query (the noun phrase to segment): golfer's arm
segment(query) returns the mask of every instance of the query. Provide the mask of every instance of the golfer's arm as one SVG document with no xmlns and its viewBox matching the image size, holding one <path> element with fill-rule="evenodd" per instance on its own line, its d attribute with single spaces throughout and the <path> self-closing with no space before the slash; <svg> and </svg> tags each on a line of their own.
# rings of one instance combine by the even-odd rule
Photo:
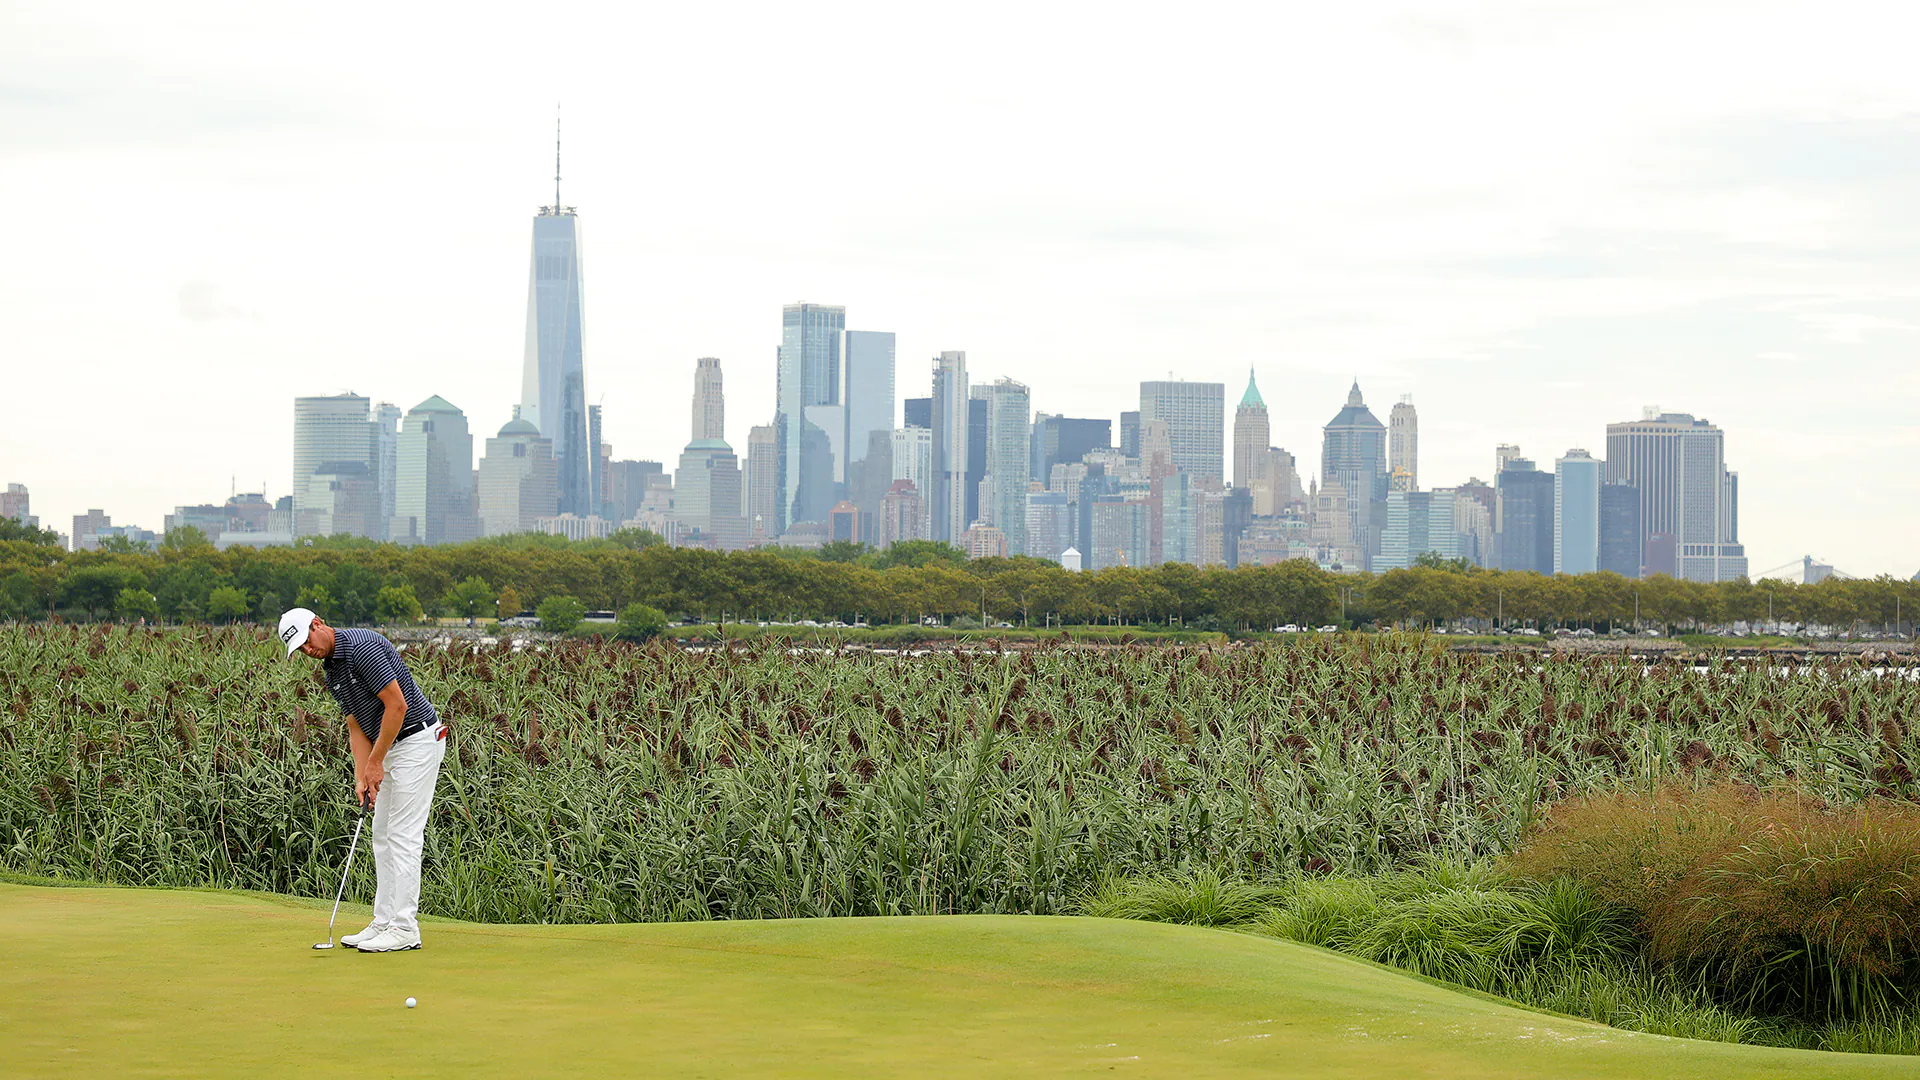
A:
<svg viewBox="0 0 1920 1080">
<path fill-rule="evenodd" d="M 396 679 L 380 691 L 378 695 L 384 707 L 379 736 L 370 749 L 370 757 L 373 762 L 384 764 L 384 755 L 393 744 L 403 726 L 407 706 L 403 693 Z"/>
<path fill-rule="evenodd" d="M 356 768 L 356 775 L 364 769 L 371 753 L 372 745 L 352 715 L 348 715 L 346 719 L 350 745 Z"/>
</svg>

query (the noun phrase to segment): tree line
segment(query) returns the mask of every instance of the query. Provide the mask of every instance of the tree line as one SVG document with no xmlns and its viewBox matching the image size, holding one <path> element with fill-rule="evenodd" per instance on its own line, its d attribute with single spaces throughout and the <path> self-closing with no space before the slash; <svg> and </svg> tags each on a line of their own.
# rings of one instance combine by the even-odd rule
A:
<svg viewBox="0 0 1920 1080">
<path fill-rule="evenodd" d="M 618 611 L 636 603 L 704 621 L 862 620 L 875 624 L 968 618 L 1021 625 L 1173 624 L 1212 629 L 1266 629 L 1277 625 L 1498 623 L 1547 627 L 1648 625 L 1680 628 L 1773 620 L 1838 627 L 1911 628 L 1920 608 L 1920 583 L 1889 578 L 1826 581 L 1812 587 L 1776 581 L 1699 583 L 1664 577 L 1634 580 L 1607 573 L 1556 576 L 1487 570 L 1433 560 L 1376 575 L 1333 574 L 1305 561 L 1233 569 L 1175 564 L 1071 573 L 1048 561 L 1021 557 L 970 560 L 951 546 L 918 540 L 879 551 L 843 542 L 810 552 L 774 548 L 728 553 L 668 546 L 637 529 L 593 542 L 527 534 L 446 546 L 409 548 L 344 537 L 302 541 L 298 546 L 218 551 L 193 529 L 175 530 L 156 550 L 119 541 L 95 552 L 65 552 L 50 534 L 0 519 L 0 619 L 38 618 L 270 622 L 288 606 L 308 606 L 341 625 L 408 622 L 430 613 L 491 620 L 533 610 L 545 599 L 568 596 L 587 608 Z"/>
</svg>

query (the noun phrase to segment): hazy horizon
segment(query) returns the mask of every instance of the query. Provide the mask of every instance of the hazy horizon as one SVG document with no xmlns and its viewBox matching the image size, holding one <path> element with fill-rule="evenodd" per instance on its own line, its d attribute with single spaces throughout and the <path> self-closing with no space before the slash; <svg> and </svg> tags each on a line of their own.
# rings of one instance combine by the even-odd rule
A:
<svg viewBox="0 0 1920 1080">
<path fill-rule="evenodd" d="M 0 482 L 27 483 L 41 523 L 63 531 L 90 506 L 156 531 L 173 507 L 290 485 L 293 397 L 350 390 L 407 408 L 436 393 L 465 410 L 479 450 L 519 400 L 532 214 L 552 199 L 553 111 L 565 103 L 564 200 L 581 214 L 588 401 L 603 403 L 614 456 L 674 462 L 687 440 L 695 358 L 723 360 L 729 441 L 744 454 L 748 427 L 771 419 L 781 304 L 844 304 L 849 328 L 897 333 L 897 398 L 926 395 L 932 355 L 965 349 L 971 377 L 1028 383 L 1035 411 L 1112 419 L 1137 405 L 1138 381 L 1168 377 L 1226 383 L 1229 416 L 1253 367 L 1279 444 L 1316 476 L 1321 432 L 1356 377 L 1379 418 L 1405 393 L 1419 406 L 1422 488 L 1491 478 L 1496 443 L 1513 442 L 1544 468 L 1572 447 L 1605 455 L 1604 427 L 1656 405 L 1716 422 L 1741 483 L 1740 536 L 1756 575 L 1810 553 L 1858 577 L 1920 570 L 1920 362 L 1919 82 L 1910 75 L 1910 13 L 1889 3 L 1417 4 L 1274 10 L 978 5 L 947 15 L 884 6 L 567 12 L 536 19 L 347 4 L 314 16 L 241 4 L 107 5 L 0 12 L 0 198 L 13 209 L 0 276 L 0 335 L 12 421 L 0 435 Z"/>
</svg>

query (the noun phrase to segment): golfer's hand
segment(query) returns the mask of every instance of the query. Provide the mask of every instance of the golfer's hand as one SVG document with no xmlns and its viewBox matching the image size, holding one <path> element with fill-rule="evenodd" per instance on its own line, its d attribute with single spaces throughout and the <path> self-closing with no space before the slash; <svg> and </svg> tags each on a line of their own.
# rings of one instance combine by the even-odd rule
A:
<svg viewBox="0 0 1920 1080">
<path fill-rule="evenodd" d="M 356 777 L 356 796 L 363 805 L 370 805 L 377 795 L 380 786 L 384 778 L 384 770 L 382 764 L 369 761 Z"/>
</svg>

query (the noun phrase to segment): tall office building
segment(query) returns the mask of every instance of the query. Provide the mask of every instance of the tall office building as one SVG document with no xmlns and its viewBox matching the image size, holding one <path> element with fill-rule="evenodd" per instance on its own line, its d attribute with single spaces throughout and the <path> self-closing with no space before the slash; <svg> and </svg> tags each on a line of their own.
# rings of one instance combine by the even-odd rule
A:
<svg viewBox="0 0 1920 1080">
<path fill-rule="evenodd" d="M 1091 511 L 1090 542 L 1092 550 L 1083 553 L 1087 569 L 1098 570 L 1116 566 L 1148 566 L 1148 521 L 1149 505 L 1146 499 L 1117 494 L 1093 496 Z"/>
<path fill-rule="evenodd" d="M 1405 476 L 1405 490 L 1418 491 L 1418 423 L 1416 410 L 1410 395 L 1403 395 L 1400 401 L 1391 408 L 1389 420 L 1388 469 L 1390 476 L 1398 474 Z"/>
<path fill-rule="evenodd" d="M 837 499 L 834 484 L 844 480 L 846 421 L 842 391 L 842 365 L 845 325 L 845 307 L 799 303 L 783 307 L 781 343 L 778 350 L 776 432 L 780 451 L 776 461 L 780 492 L 775 531 L 780 532 L 800 521 L 823 522 Z M 835 461 L 836 446 L 841 452 L 840 462 Z"/>
<path fill-rule="evenodd" d="M 1025 384 L 1004 377 L 982 388 L 987 408 L 981 519 L 1003 530 L 1009 554 L 1025 554 L 1025 511 L 1031 468 L 1030 390 Z"/>
<path fill-rule="evenodd" d="M 883 500 L 879 537 L 882 548 L 905 541 L 925 539 L 927 514 L 919 490 L 911 480 L 900 479 L 893 482 Z"/>
<path fill-rule="evenodd" d="M 486 440 L 477 479 L 481 537 L 534 532 L 536 519 L 557 516 L 558 496 L 557 475 L 552 457 L 551 443 L 527 420 L 515 418 L 502 427 L 496 436 Z"/>
<path fill-rule="evenodd" d="M 9 483 L 5 492 L 0 494 L 0 516 L 30 527 L 38 527 L 38 518 L 30 514 L 30 498 L 27 486 L 19 483 Z"/>
<path fill-rule="evenodd" d="M 985 386 L 971 386 L 968 419 L 968 454 L 965 484 L 965 516 L 969 524 L 982 520 L 982 509 L 980 497 L 986 475 L 988 436 L 988 405 Z"/>
<path fill-rule="evenodd" d="M 727 551 L 743 549 L 748 541 L 747 523 L 741 513 L 741 472 L 737 458 L 728 443 L 718 439 L 698 439 L 689 443 L 681 455 L 674 477 L 673 517 L 678 526 L 678 544 L 697 543 L 701 546 Z"/>
<path fill-rule="evenodd" d="M 1619 574 L 1630 579 L 1642 576 L 1642 556 L 1643 536 L 1640 524 L 1640 499 L 1638 490 L 1631 484 L 1608 482 L 1602 485 L 1599 494 L 1599 570 Z"/>
<path fill-rule="evenodd" d="M 720 360 L 702 357 L 696 364 L 690 441 L 684 449 L 676 469 L 673 511 L 680 543 L 694 542 L 719 550 L 738 550 L 746 546 L 749 531 L 742 510 L 741 471 L 735 452 L 718 432 L 724 432 L 724 401 Z"/>
<path fill-rule="evenodd" d="M 1508 462 L 1522 456 L 1521 448 L 1517 445 L 1503 443 L 1496 446 L 1496 463 L 1493 475 L 1497 478 L 1505 469 Z"/>
<path fill-rule="evenodd" d="M 1594 573 L 1599 567 L 1600 545 L 1600 495 L 1602 484 L 1602 464 L 1583 449 L 1571 449 L 1555 462 L 1553 569 L 1555 573 L 1574 574 Z"/>
<path fill-rule="evenodd" d="M 929 491 L 931 539 L 961 546 L 967 526 L 967 500 L 971 405 L 964 351 L 945 351 L 935 359 L 930 407 L 931 433 L 931 473 Z"/>
<path fill-rule="evenodd" d="M 320 526 L 311 514 L 324 501 L 330 508 L 334 500 L 329 489 L 319 489 L 310 497 L 311 478 L 322 464 L 357 462 L 372 473 L 375 484 L 375 515 L 379 510 L 376 433 L 374 425 L 370 423 L 368 398 L 350 393 L 294 399 L 294 441 L 292 486 L 295 535 L 331 535 L 313 531 Z"/>
<path fill-rule="evenodd" d="M 1051 464 L 1047 457 L 1045 442 L 1046 438 L 1046 422 L 1057 418 L 1052 414 L 1036 411 L 1032 415 L 1030 427 L 1029 479 L 1036 482 L 1044 489 Z"/>
<path fill-rule="evenodd" d="M 1030 491 L 1025 493 L 1026 503 L 1024 517 L 1025 550 L 1014 554 L 1024 554 L 1057 562 L 1061 553 L 1072 545 L 1072 508 L 1066 493 L 1050 491 Z"/>
<path fill-rule="evenodd" d="M 1139 454 L 1141 419 L 1140 411 L 1123 411 L 1120 415 L 1120 436 L 1119 449 L 1122 455 L 1129 458 L 1137 458 Z"/>
<path fill-rule="evenodd" d="M 1247 387 L 1236 409 L 1233 437 L 1233 487 L 1251 490 L 1264 475 L 1271 435 L 1268 411 L 1258 390 L 1251 368 Z"/>
<path fill-rule="evenodd" d="M 372 406 L 370 415 L 373 432 L 373 471 L 376 477 L 381 501 L 379 521 L 383 530 L 386 522 L 394 515 L 397 484 L 397 452 L 399 427 L 403 414 L 398 406 L 390 402 L 380 402 Z"/>
<path fill-rule="evenodd" d="M 759 544 L 776 538 L 779 532 L 781 487 L 777 463 L 780 451 L 776 425 L 751 426 L 749 433 L 745 488 L 745 511 L 749 544 Z"/>
<path fill-rule="evenodd" d="M 378 519 L 381 501 L 376 475 L 365 461 L 322 462 L 308 479 L 308 507 L 297 516 L 301 535 L 328 536 L 342 535 L 378 539 L 386 534 L 387 526 Z"/>
<path fill-rule="evenodd" d="M 892 432 L 892 465 L 891 480 L 896 481 L 904 479 L 912 481 L 917 491 L 925 492 L 931 489 L 932 467 L 932 432 L 927 428 L 905 427 Z"/>
<path fill-rule="evenodd" d="M 98 546 L 98 538 L 112 528 L 110 516 L 101 509 L 95 508 L 82 515 L 74 515 L 72 519 L 72 551 L 95 550 Z"/>
<path fill-rule="evenodd" d="M 1607 480 L 1632 485 L 1639 490 L 1645 565 L 1653 572 L 1656 564 L 1650 539 L 1656 535 L 1674 546 L 1673 570 L 1686 580 L 1707 582 L 1745 578 L 1748 569 L 1744 548 L 1738 540 L 1737 475 L 1725 468 L 1723 432 L 1709 421 L 1650 407 L 1639 421 L 1607 425 Z"/>
<path fill-rule="evenodd" d="M 1055 465 L 1079 463 L 1092 450 L 1110 448 L 1112 422 L 1104 419 L 1072 418 L 1052 415 L 1036 419 L 1036 436 L 1039 447 L 1037 464 L 1037 479 L 1047 483 Z"/>
<path fill-rule="evenodd" d="M 463 412 L 436 394 L 409 410 L 402 423 L 397 446 L 396 516 L 388 523 L 388 538 L 401 543 L 433 545 L 469 541 L 477 536 L 472 439 Z"/>
<path fill-rule="evenodd" d="M 588 407 L 588 445 L 590 449 L 589 468 L 589 487 L 593 508 L 592 515 L 606 519 L 610 518 L 609 497 L 610 490 L 607 466 L 611 456 L 611 447 L 603 439 L 603 407 L 597 403 Z"/>
<path fill-rule="evenodd" d="M 932 430 L 932 397 L 927 397 L 903 399 L 902 427 L 917 427 Z"/>
<path fill-rule="evenodd" d="M 1168 426 L 1175 468 L 1201 482 L 1217 485 L 1223 482 L 1225 429 L 1224 424 L 1224 384 L 1180 381 L 1142 381 L 1140 388 L 1140 422 L 1142 426 L 1153 420 L 1164 420 Z"/>
<path fill-rule="evenodd" d="M 845 447 L 848 469 L 865 459 L 872 446 L 872 433 L 892 431 L 895 419 L 895 333 L 850 330 L 845 333 L 845 381 L 846 424 Z"/>
<path fill-rule="evenodd" d="M 1530 459 L 1514 457 L 1509 459 L 1496 481 L 1500 508 L 1500 521 L 1497 538 L 1501 569 L 1552 575 L 1554 563 L 1554 475 L 1538 470 Z"/>
<path fill-rule="evenodd" d="M 556 136 L 555 204 L 541 207 L 533 223 L 520 419 L 528 420 L 552 443 L 562 513 L 596 517 L 601 509 L 594 485 L 598 447 L 589 440 L 587 397 L 584 386 L 582 261 L 576 209 L 560 204 L 559 143 Z"/>
<path fill-rule="evenodd" d="M 696 441 L 710 439 L 725 440 L 725 430 L 723 380 L 720 360 L 711 356 L 697 359 L 692 407 L 691 439 Z"/>
<path fill-rule="evenodd" d="M 1455 503 L 1462 497 L 1452 490 L 1440 489 L 1429 492 L 1389 492 L 1386 502 L 1386 518 L 1380 555 L 1374 562 L 1375 572 L 1410 568 L 1421 556 L 1430 554 L 1448 561 L 1467 557 L 1466 544 L 1458 523 Z"/>
<path fill-rule="evenodd" d="M 1353 545 L 1360 550 L 1362 570 L 1381 549 L 1389 475 L 1385 426 L 1368 410 L 1356 379 L 1342 410 L 1323 428 L 1321 484 L 1337 483 L 1345 494 L 1352 519 L 1349 534 Z"/>
<path fill-rule="evenodd" d="M 608 482 L 608 521 L 618 527 L 633 519 L 644 500 L 650 477 L 663 475 L 663 465 L 659 462 L 644 460 L 609 461 L 607 466 Z"/>
</svg>

